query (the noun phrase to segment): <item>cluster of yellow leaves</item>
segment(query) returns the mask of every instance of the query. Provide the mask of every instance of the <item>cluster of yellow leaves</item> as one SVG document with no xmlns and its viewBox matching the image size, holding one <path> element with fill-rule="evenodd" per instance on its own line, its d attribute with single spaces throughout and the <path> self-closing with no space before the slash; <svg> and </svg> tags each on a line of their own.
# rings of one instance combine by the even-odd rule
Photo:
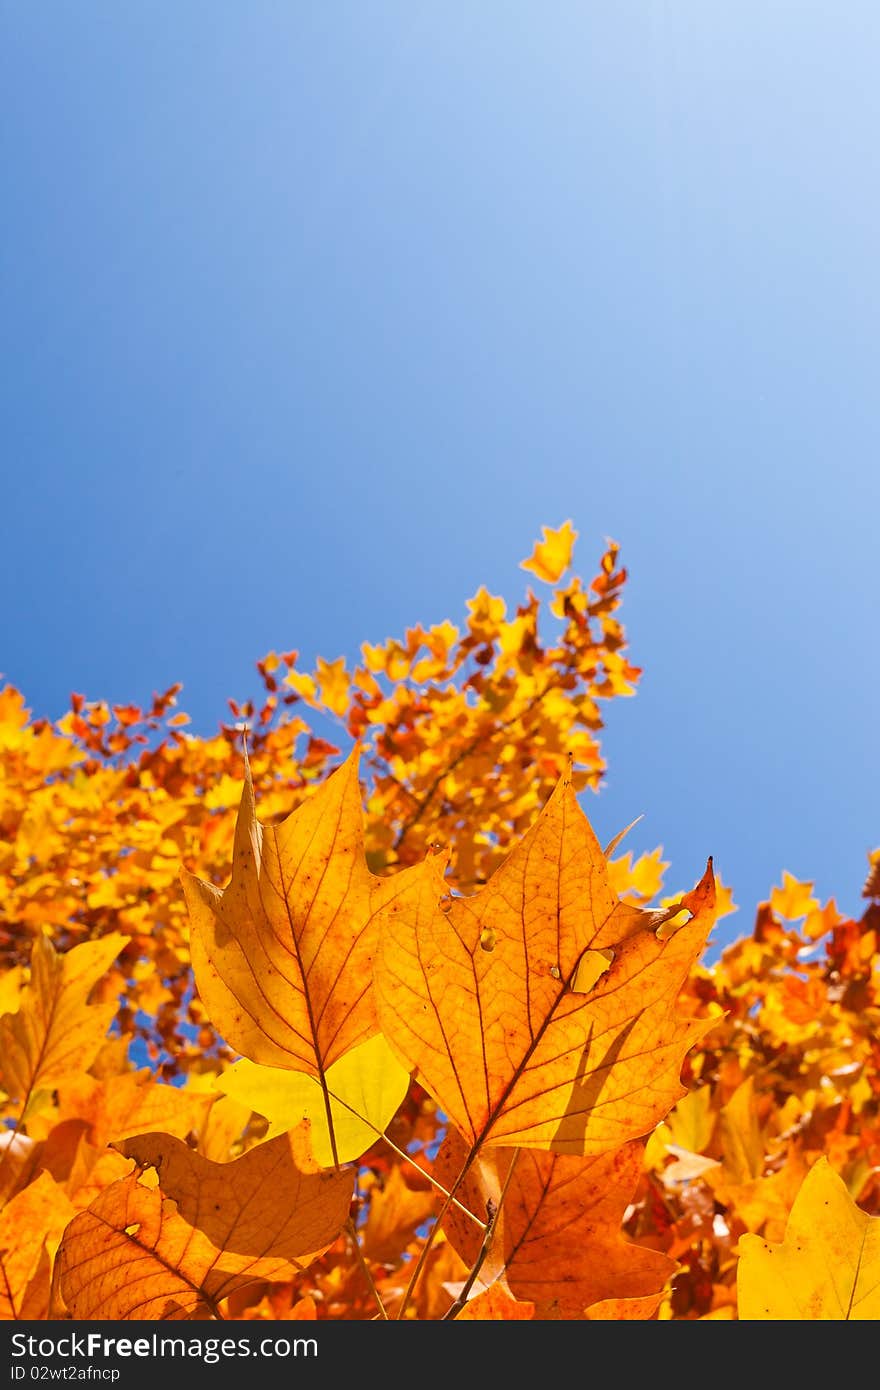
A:
<svg viewBox="0 0 880 1390">
<path fill-rule="evenodd" d="M 638 858 L 599 848 L 575 792 L 600 773 L 595 700 L 632 688 L 614 612 L 623 578 L 612 547 L 589 591 L 575 578 L 554 591 L 555 645 L 539 644 L 533 595 L 509 622 L 500 600 L 477 594 L 463 636 L 447 624 L 365 652 L 362 668 L 320 662 L 311 677 L 297 672 L 293 652 L 261 662 L 267 702 L 231 709 L 249 728 L 250 764 L 241 761 L 233 723 L 207 742 L 185 735 L 172 688 L 147 713 L 77 701 L 60 727 L 31 722 L 16 691 L 0 696 L 0 789 L 3 970 L 0 997 L 0 1317 L 571 1319 L 875 1318 L 880 1277 L 880 1054 L 877 985 L 880 882 L 872 855 L 863 920 L 850 921 L 788 873 L 758 910 L 754 931 L 709 966 L 700 962 L 709 929 L 733 900 L 710 867 L 691 893 L 664 895 L 662 849 Z M 575 536 L 569 522 L 540 541 L 524 566 L 542 582 L 559 586 Z M 361 745 L 331 776 L 337 750 L 311 733 L 292 705 L 337 715 Z M 139 1034 L 154 1068 L 134 1068 L 129 1043 Z"/>
</svg>

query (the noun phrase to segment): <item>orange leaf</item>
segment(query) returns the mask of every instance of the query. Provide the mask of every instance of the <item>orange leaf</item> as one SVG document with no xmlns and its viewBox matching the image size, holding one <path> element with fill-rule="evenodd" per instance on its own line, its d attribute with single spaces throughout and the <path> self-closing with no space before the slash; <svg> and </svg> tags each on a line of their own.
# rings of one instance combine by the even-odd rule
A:
<svg viewBox="0 0 880 1390">
<path fill-rule="evenodd" d="M 580 1155 L 605 1152 L 649 1131 L 685 1092 L 678 1074 L 686 1051 L 711 1024 L 677 1018 L 674 1003 L 683 980 L 704 945 L 712 919 L 714 884 L 710 865 L 701 884 L 682 901 L 693 918 L 663 942 L 656 935 L 658 916 L 621 902 L 610 890 L 606 860 L 569 782 L 561 781 L 530 831 L 484 887 L 472 897 L 440 900 L 445 889 L 435 858 L 395 879 L 395 897 L 379 912 L 381 932 L 375 979 L 380 1023 L 389 1042 L 476 1151 L 484 1144 L 521 1145 Z M 578 971 L 589 950 L 595 982 L 586 994 L 577 990 Z"/>
<path fill-rule="evenodd" d="M 364 857 L 357 752 L 278 826 L 263 826 L 256 818 L 251 777 L 247 774 L 236 824 L 232 881 L 224 891 L 189 874 L 182 875 L 192 926 L 191 949 L 198 990 L 213 1023 L 233 1047 L 255 1062 L 302 1071 L 322 1079 L 327 1068 L 357 1044 L 378 1033 L 371 982 L 371 962 L 375 939 L 374 910 L 389 892 L 389 882 L 369 873 Z"/>
<path fill-rule="evenodd" d="M 224 1165 L 200 1156 L 180 1141 L 162 1134 L 142 1135 L 119 1144 L 120 1153 L 158 1171 L 160 1190 L 144 1187 L 134 1174 L 112 1184 L 67 1226 L 59 1253 L 61 1293 L 74 1319 L 175 1319 L 216 1315 L 218 1301 L 254 1280 L 288 1280 L 329 1247 L 347 1218 L 355 1174 L 320 1171 L 312 1161 L 307 1126 L 300 1126 Z"/>
<path fill-rule="evenodd" d="M 470 1299 L 458 1315 L 457 1320 L 533 1320 L 535 1316 L 535 1307 L 534 1303 L 517 1300 L 501 1285 L 497 1283 Z"/>
<path fill-rule="evenodd" d="M 586 1159 L 531 1151 L 489 1150 L 471 1166 L 457 1193 L 461 1202 L 482 1219 L 491 1208 L 498 1211 L 492 1242 L 479 1274 L 488 1282 L 500 1278 L 514 1298 L 535 1304 L 538 1316 L 580 1317 L 587 1306 L 603 1300 L 653 1299 L 646 1316 L 656 1310 L 664 1285 L 677 1267 L 663 1252 L 638 1246 L 623 1236 L 620 1224 L 640 1178 L 643 1146 L 636 1141 L 612 1153 Z M 481 1232 L 454 1206 L 443 1220 L 447 1234 L 467 1265 L 475 1262 L 481 1246 Z M 438 1175 L 450 1185 L 468 1157 L 462 1139 L 453 1132 L 444 1143 L 437 1160 Z M 499 1198 L 513 1163 L 513 1171 L 499 1210 Z"/>
<path fill-rule="evenodd" d="M 611 1299 L 600 1300 L 586 1308 L 583 1315 L 586 1320 L 605 1320 L 610 1321 L 633 1320 L 648 1320 L 652 1318 L 657 1309 L 661 1295 L 653 1295 L 645 1298 Z"/>
<path fill-rule="evenodd" d="M 214 1101 L 214 1096 L 156 1082 L 148 1069 L 107 1077 L 99 1081 L 85 1074 L 69 1079 L 59 1091 L 59 1115 L 61 1119 L 76 1117 L 87 1122 L 91 1129 L 91 1141 L 97 1146 L 159 1129 L 182 1138 L 192 1131 L 199 1132 Z"/>
<path fill-rule="evenodd" d="M 49 1294 L 49 1267 L 44 1255 L 53 1253 L 64 1227 L 74 1214 L 74 1208 L 63 1191 L 48 1173 L 41 1173 L 37 1179 L 13 1197 L 0 1215 L 0 1320 L 47 1317 Z"/>
</svg>

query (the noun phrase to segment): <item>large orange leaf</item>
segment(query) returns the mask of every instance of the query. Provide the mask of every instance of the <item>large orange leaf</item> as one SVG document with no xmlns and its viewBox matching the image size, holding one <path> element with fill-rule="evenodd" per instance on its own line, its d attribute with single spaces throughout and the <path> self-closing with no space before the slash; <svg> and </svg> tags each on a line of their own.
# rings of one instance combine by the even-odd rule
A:
<svg viewBox="0 0 880 1390">
<path fill-rule="evenodd" d="M 182 875 L 192 928 L 192 957 L 198 989 L 214 1025 L 238 1051 L 255 1062 L 302 1071 L 319 1078 L 351 1048 L 378 1032 L 371 982 L 375 936 L 374 911 L 389 891 L 388 881 L 369 873 L 363 853 L 362 809 L 357 772 L 358 758 L 356 753 L 279 825 L 263 825 L 257 820 L 250 773 L 246 777 L 236 824 L 232 881 L 224 891 L 189 874 Z"/>
<path fill-rule="evenodd" d="M 664 1287 L 677 1265 L 662 1252 L 631 1243 L 621 1231 L 624 1212 L 635 1191 L 641 1170 L 643 1145 L 633 1141 L 615 1152 L 585 1159 L 530 1150 L 489 1149 L 472 1165 L 458 1191 L 459 1201 L 484 1220 L 491 1211 L 497 1212 L 492 1241 L 479 1275 L 489 1285 L 500 1279 L 515 1299 L 534 1304 L 539 1317 L 580 1317 L 589 1306 L 608 1299 L 640 1300 L 643 1317 L 650 1317 L 659 1302 Z M 467 1265 L 473 1265 L 480 1253 L 482 1234 L 460 1210 L 451 1206 L 443 1220 L 447 1235 Z M 468 1157 L 462 1139 L 453 1131 L 442 1146 L 436 1165 L 439 1178 L 451 1185 Z"/>
<path fill-rule="evenodd" d="M 481 891 L 469 898 L 447 897 L 437 857 L 399 878 L 394 897 L 380 911 L 381 939 L 376 971 L 377 1001 L 382 1032 L 476 1151 L 484 1144 L 521 1145 L 580 1155 L 603 1153 L 649 1131 L 684 1093 L 679 1074 L 685 1053 L 710 1024 L 676 1017 L 675 1001 L 683 980 L 704 945 L 713 917 L 714 881 L 710 864 L 699 886 L 682 900 L 693 917 L 665 940 L 658 939 L 658 916 L 622 902 L 611 890 L 606 860 L 568 780 L 562 780 L 528 833 Z"/>
<path fill-rule="evenodd" d="M 188 1318 L 216 1315 L 218 1302 L 236 1289 L 259 1279 L 282 1281 L 293 1277 L 331 1244 L 348 1217 L 355 1172 L 319 1171 L 311 1156 L 307 1124 L 255 1148 L 229 1164 L 212 1163 L 175 1138 L 160 1134 L 138 1136 L 122 1143 L 119 1150 L 142 1166 L 156 1167 L 160 1189 L 145 1187 L 134 1174 L 112 1184 L 67 1226 L 59 1253 L 61 1294 L 75 1319 Z"/>
<path fill-rule="evenodd" d="M 88 1004 L 88 995 L 129 938 L 117 933 L 78 945 L 59 956 L 46 936 L 36 937 L 32 949 L 30 982 L 22 992 L 18 1011 L 0 1018 L 0 1072 L 5 1090 L 13 1097 L 24 1102 L 38 1091 L 51 1089 L 70 1076 L 86 1071 L 99 1051 L 117 1006 L 115 1001 Z"/>
</svg>

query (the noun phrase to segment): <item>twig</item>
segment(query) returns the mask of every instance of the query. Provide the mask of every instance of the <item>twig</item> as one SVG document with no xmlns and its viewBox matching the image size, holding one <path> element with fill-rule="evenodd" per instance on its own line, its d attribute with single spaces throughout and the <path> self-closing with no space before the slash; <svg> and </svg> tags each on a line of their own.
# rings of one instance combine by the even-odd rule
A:
<svg viewBox="0 0 880 1390">
<path fill-rule="evenodd" d="M 353 1220 L 350 1216 L 345 1226 L 353 1244 L 358 1261 L 367 1284 L 379 1310 L 380 1317 L 388 1321 L 388 1314 L 374 1280 L 373 1276 L 360 1245 L 356 1228 Z"/>
<path fill-rule="evenodd" d="M 456 1299 L 441 1320 L 455 1319 L 464 1307 L 492 1245 L 498 1220 L 521 1149 L 516 1147 L 496 1206 L 490 1197 L 487 1201 L 487 1215 L 488 1219 L 485 1232 L 478 1255 L 465 1282 Z"/>
</svg>

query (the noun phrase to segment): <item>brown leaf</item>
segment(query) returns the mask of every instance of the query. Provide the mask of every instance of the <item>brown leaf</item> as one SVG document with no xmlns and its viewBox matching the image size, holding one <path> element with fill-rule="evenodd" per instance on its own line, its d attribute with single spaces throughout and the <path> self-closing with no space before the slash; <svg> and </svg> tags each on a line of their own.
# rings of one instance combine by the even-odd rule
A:
<svg viewBox="0 0 880 1390">
<path fill-rule="evenodd" d="M 580 1317 L 587 1306 L 608 1299 L 653 1299 L 652 1313 L 676 1264 L 663 1253 L 631 1243 L 621 1231 L 624 1212 L 635 1191 L 641 1172 L 643 1145 L 635 1141 L 612 1153 L 586 1158 L 523 1150 L 489 1149 L 471 1166 L 458 1190 L 459 1200 L 483 1220 L 491 1209 L 497 1211 L 493 1240 L 479 1274 L 487 1284 L 500 1279 L 516 1299 L 534 1303 L 539 1316 Z M 467 1264 L 473 1266 L 480 1251 L 482 1235 L 463 1213 L 452 1207 L 443 1221 L 450 1240 Z M 461 1170 L 468 1151 L 459 1135 L 451 1132 L 438 1155 L 436 1167 L 440 1179 L 450 1185 Z M 498 1202 L 512 1163 L 513 1169 L 501 1207 Z"/>
<path fill-rule="evenodd" d="M 160 1190 L 146 1188 L 133 1174 L 111 1185 L 69 1224 L 59 1253 L 61 1293 L 74 1319 L 201 1318 L 216 1315 L 219 1300 L 254 1280 L 288 1280 L 329 1247 L 347 1218 L 355 1173 L 319 1171 L 311 1158 L 307 1126 L 302 1126 L 223 1165 L 207 1160 L 176 1139 L 156 1133 L 125 1140 L 118 1149 L 141 1165 L 157 1168 Z"/>
</svg>

